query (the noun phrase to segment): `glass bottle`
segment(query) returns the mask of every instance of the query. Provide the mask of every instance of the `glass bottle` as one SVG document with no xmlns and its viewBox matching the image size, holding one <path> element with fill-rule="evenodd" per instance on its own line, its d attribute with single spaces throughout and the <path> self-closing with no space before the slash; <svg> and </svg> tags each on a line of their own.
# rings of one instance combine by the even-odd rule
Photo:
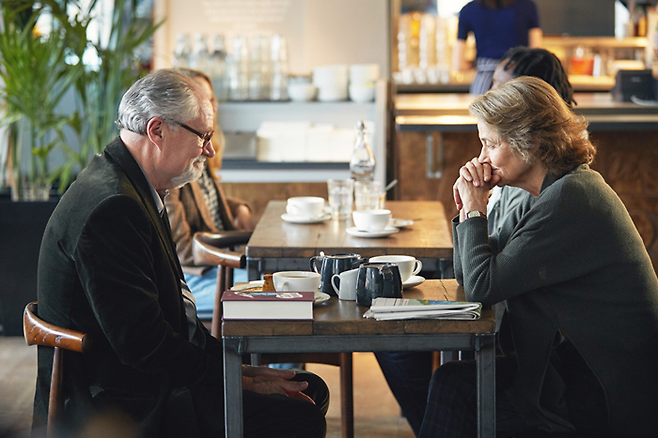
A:
<svg viewBox="0 0 658 438">
<path fill-rule="evenodd" d="M 287 100 L 288 98 L 287 90 L 288 78 L 288 66 L 287 43 L 287 39 L 283 36 L 277 34 L 272 37 L 271 42 L 271 55 L 270 100 L 276 101 Z"/>
<path fill-rule="evenodd" d="M 366 126 L 365 121 L 361 120 L 356 123 L 356 138 L 350 162 L 350 168 L 351 178 L 357 181 L 371 181 L 374 179 L 375 161 L 373 153 L 369 144 L 368 138 L 366 130 Z"/>
<path fill-rule="evenodd" d="M 203 72 L 207 74 L 209 70 L 209 56 L 208 45 L 206 36 L 198 32 L 195 36 L 195 40 L 194 49 L 190 57 L 190 68 Z"/>
<path fill-rule="evenodd" d="M 174 56 L 173 67 L 178 68 L 189 68 L 190 57 L 191 51 L 191 44 L 190 39 L 188 34 L 180 33 L 177 36 L 177 44 L 174 52 Z"/>
<path fill-rule="evenodd" d="M 241 35 L 237 35 L 233 37 L 232 44 L 231 53 L 229 57 L 227 66 L 228 70 L 229 88 L 229 99 L 235 101 L 240 101 L 248 99 L 248 84 L 249 62 L 249 53 L 246 36 Z"/>
<path fill-rule="evenodd" d="M 228 99 L 227 58 L 225 40 L 223 35 L 217 34 L 214 37 L 213 50 L 210 56 L 209 69 L 209 74 L 211 78 L 213 86 L 213 90 L 218 101 L 223 102 Z"/>
</svg>

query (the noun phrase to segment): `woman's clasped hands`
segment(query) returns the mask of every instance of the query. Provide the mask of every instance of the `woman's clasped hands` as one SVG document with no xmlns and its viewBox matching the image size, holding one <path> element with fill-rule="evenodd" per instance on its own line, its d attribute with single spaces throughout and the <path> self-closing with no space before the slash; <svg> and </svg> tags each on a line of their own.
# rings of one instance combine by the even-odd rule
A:
<svg viewBox="0 0 658 438">
<path fill-rule="evenodd" d="M 487 163 L 481 163 L 476 156 L 465 164 L 460 169 L 460 174 L 453 186 L 453 194 L 456 206 L 460 213 L 460 222 L 466 218 L 466 213 L 475 210 L 485 213 L 487 210 L 487 204 L 490 191 L 500 180 L 500 176 L 494 173 L 492 167 Z"/>
</svg>

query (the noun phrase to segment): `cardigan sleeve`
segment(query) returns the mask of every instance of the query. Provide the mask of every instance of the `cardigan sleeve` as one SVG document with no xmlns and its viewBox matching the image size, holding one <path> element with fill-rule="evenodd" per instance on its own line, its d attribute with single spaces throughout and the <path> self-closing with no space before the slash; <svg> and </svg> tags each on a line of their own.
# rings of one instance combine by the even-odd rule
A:
<svg viewBox="0 0 658 438">
<path fill-rule="evenodd" d="M 508 238 L 498 242 L 499 250 L 495 251 L 487 235 L 485 221 L 466 220 L 455 227 L 459 246 L 454 249 L 459 252 L 464 279 L 464 287 L 468 299 L 490 305 L 532 290 L 536 290 L 557 284 L 567 285 L 574 288 L 593 287 L 602 280 L 601 273 L 613 266 L 630 261 L 639 256 L 626 242 L 637 239 L 637 232 L 624 206 L 616 195 L 594 171 L 572 175 L 568 174 L 545 188 L 529 210 L 525 213 L 511 231 Z"/>
</svg>

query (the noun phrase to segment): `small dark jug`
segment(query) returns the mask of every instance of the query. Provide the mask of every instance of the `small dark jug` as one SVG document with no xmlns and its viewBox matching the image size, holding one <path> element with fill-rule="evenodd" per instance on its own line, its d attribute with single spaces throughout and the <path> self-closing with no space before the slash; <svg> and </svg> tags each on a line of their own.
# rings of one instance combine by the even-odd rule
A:
<svg viewBox="0 0 658 438">
<path fill-rule="evenodd" d="M 338 296 L 332 286 L 331 281 L 333 275 L 349 270 L 357 268 L 362 263 L 366 261 L 358 254 L 334 254 L 336 255 L 318 256 L 310 257 L 310 270 L 321 274 L 320 291 L 328 294 L 331 296 Z"/>
<path fill-rule="evenodd" d="M 402 282 L 398 267 L 395 263 L 374 263 L 365 263 L 360 266 L 357 274 L 356 297 L 357 304 L 364 306 L 371 306 L 373 299 L 377 297 L 394 298 L 402 298 Z"/>
</svg>

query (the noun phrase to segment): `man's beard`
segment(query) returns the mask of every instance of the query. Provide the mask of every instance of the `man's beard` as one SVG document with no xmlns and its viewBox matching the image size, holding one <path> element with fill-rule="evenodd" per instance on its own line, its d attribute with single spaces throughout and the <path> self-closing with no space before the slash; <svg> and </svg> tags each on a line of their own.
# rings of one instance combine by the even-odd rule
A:
<svg viewBox="0 0 658 438">
<path fill-rule="evenodd" d="M 202 174 L 205 168 L 206 156 L 199 156 L 190 163 L 190 164 L 180 176 L 171 179 L 172 186 L 177 189 L 181 187 L 190 182 L 197 180 Z M 202 162 L 202 166 L 199 167 L 194 164 Z"/>
</svg>

